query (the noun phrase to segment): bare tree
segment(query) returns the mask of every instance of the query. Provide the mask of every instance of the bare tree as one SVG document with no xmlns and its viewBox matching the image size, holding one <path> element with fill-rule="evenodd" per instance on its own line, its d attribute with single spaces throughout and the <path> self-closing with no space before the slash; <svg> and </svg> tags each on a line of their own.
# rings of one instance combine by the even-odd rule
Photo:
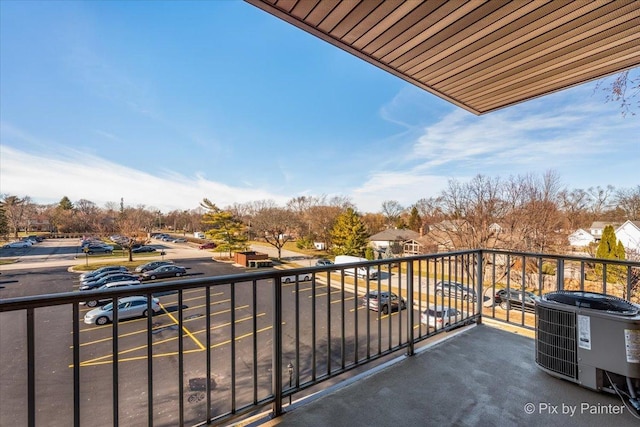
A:
<svg viewBox="0 0 640 427">
<path fill-rule="evenodd" d="M 268 243 L 276 248 L 278 252 L 278 259 L 281 259 L 281 253 L 282 249 L 286 243 L 294 238 L 292 233 L 298 226 L 296 215 L 292 213 L 289 209 L 278 207 L 265 207 L 256 212 L 252 218 L 252 227 L 254 232 Z"/>
<path fill-rule="evenodd" d="M 464 184 L 454 180 L 450 180 L 447 188 L 441 194 L 441 206 L 446 220 L 432 225 L 430 235 L 436 239 L 436 243 L 458 249 L 487 248 L 495 248 L 500 242 L 496 235 L 499 229 L 494 224 L 499 224 L 505 214 L 502 199 L 502 185 L 500 179 L 478 175 L 469 182 Z"/>
<path fill-rule="evenodd" d="M 558 195 L 559 204 L 560 208 L 566 217 L 568 224 L 569 230 L 575 230 L 582 227 L 587 227 L 594 219 L 593 215 L 590 213 L 589 208 L 592 203 L 591 197 L 584 189 L 575 189 L 570 191 L 565 189 L 561 191 Z"/>
<path fill-rule="evenodd" d="M 613 186 L 608 185 L 604 188 L 598 186 L 594 187 L 590 187 L 587 191 L 590 196 L 592 201 L 592 210 L 593 214 L 597 217 L 601 216 L 603 212 L 611 208 L 610 199 L 611 196 L 615 190 Z"/>
<path fill-rule="evenodd" d="M 17 240 L 18 236 L 18 233 L 21 227 L 24 227 L 27 214 L 29 210 L 30 200 L 28 196 L 21 198 L 14 195 L 4 195 L 0 204 L 4 212 L 10 234 L 11 232 Z"/>
<path fill-rule="evenodd" d="M 397 223 L 405 209 L 400 203 L 394 200 L 387 200 L 382 202 L 381 212 L 386 219 L 388 229 L 389 228 L 395 227 Z"/>
<path fill-rule="evenodd" d="M 620 103 L 620 109 L 623 116 L 629 115 L 635 115 L 634 108 L 640 108 L 640 79 L 630 76 L 630 70 L 626 70 L 613 76 L 612 79 L 604 79 L 598 82 L 596 86 L 596 90 L 602 90 L 606 95 L 606 102 L 616 102 Z"/>
<path fill-rule="evenodd" d="M 622 189 L 618 190 L 616 194 L 616 205 L 623 210 L 626 217 L 626 219 L 634 221 L 640 220 L 640 184 L 634 188 Z"/>
<path fill-rule="evenodd" d="M 133 261 L 133 251 L 134 245 L 141 244 L 147 241 L 147 230 L 150 230 L 155 218 L 153 212 L 146 210 L 143 205 L 136 208 L 125 207 L 118 217 L 118 228 L 121 235 L 128 239 L 121 244 L 128 254 L 129 261 Z"/>
</svg>

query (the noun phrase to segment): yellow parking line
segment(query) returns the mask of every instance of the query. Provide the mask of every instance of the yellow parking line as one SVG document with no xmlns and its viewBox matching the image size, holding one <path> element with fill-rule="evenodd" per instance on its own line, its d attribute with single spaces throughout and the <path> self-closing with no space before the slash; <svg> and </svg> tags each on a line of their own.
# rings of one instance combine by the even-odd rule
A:
<svg viewBox="0 0 640 427">
<path fill-rule="evenodd" d="M 109 324 L 100 326 L 96 325 L 90 326 L 80 330 L 80 332 L 88 332 L 112 327 L 112 325 Z M 231 308 L 213 313 L 211 313 L 211 316 L 218 315 L 225 313 L 231 312 Z M 146 322 L 146 318 L 139 319 L 135 319 L 127 321 L 127 324 L 131 324 L 142 321 Z M 182 311 L 192 310 L 206 306 L 206 304 L 202 304 L 204 305 L 200 305 L 186 308 Z M 242 306 L 237 306 L 235 309 L 237 310 L 247 308 L 250 306 L 248 305 L 244 305 Z M 164 316 L 167 314 L 155 314 L 154 316 L 158 317 L 160 316 Z M 212 303 L 211 305 L 218 304 L 216 303 Z M 74 334 L 71 331 L 70 334 Z"/>
<path fill-rule="evenodd" d="M 79 363 L 81 367 L 85 367 L 113 363 L 113 360 L 103 360 L 112 356 L 110 355 L 100 357 Z M 148 356 L 139 356 L 127 358 L 118 358 L 118 363 L 123 362 L 139 360 L 146 360 Z M 170 353 L 153 354 L 152 358 L 171 356 L 175 356 L 179 354 L 179 352 L 175 351 Z M 146 348 L 148 346 L 144 345 L 131 349 L 126 350 L 118 353 L 119 355 Z M 198 349 L 184 350 L 183 354 L 202 352 L 207 348 L 200 348 Z M 231 343 L 231 340 L 227 340 L 213 345 L 209 348 L 214 348 Z M 253 335 L 253 332 L 252 332 L 236 337 L 234 341 L 237 341 Z M 153 344 L 154 345 L 177 339 L 177 337 L 173 337 Z M 273 328 L 269 326 L 258 330 L 255 332 L 257 333 L 263 332 Z M 69 368 L 73 368 L 73 364 L 69 364 Z"/>
<path fill-rule="evenodd" d="M 339 303 L 339 302 L 343 301 L 342 299 L 338 299 L 338 300 L 331 301 L 331 304 Z M 347 297 L 349 298 L 344 298 L 344 302 L 345 301 L 353 300 L 356 297 Z"/>
<path fill-rule="evenodd" d="M 182 328 L 191 339 L 203 350 L 207 347 L 203 346 L 198 339 L 183 325 Z M 180 324 L 178 320 L 171 314 L 167 311 L 163 304 L 159 303 L 161 304 L 159 304 L 163 311 L 174 321 L 176 325 Z"/>
<path fill-rule="evenodd" d="M 324 293 L 320 293 L 315 295 L 316 299 L 317 297 L 326 296 L 327 294 L 325 291 Z M 340 293 L 343 291 L 339 290 L 335 290 L 337 291 L 333 291 L 329 294 L 333 294 Z M 308 296 L 308 298 L 312 298 L 312 296 Z M 344 292 L 347 293 L 347 291 Z"/>
</svg>

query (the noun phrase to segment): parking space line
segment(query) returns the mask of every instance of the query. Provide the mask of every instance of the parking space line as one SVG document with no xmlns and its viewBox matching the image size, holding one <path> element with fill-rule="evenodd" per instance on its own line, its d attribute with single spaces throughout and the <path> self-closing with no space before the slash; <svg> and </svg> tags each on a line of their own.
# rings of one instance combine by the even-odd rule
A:
<svg viewBox="0 0 640 427">
<path fill-rule="evenodd" d="M 93 331 L 113 327 L 109 324 L 105 325 L 99 326 L 98 325 L 88 326 L 80 330 L 81 333 L 85 332 L 89 332 Z M 127 324 L 132 324 L 138 322 L 146 322 L 146 318 L 142 318 L 138 319 L 134 319 L 127 321 Z M 206 303 L 198 306 L 188 307 L 182 311 L 193 310 L 199 308 L 206 307 Z M 230 312 L 232 310 L 229 309 L 211 313 L 211 316 L 217 315 Z M 241 306 L 237 306 L 236 310 L 247 308 L 250 306 L 248 305 Z M 167 314 L 157 314 L 153 316 L 157 317 L 161 316 L 165 316 Z M 217 303 L 213 303 L 210 305 L 219 304 Z M 74 334 L 71 331 L 70 334 Z M 186 321 L 191 319 L 187 319 Z"/>
<path fill-rule="evenodd" d="M 106 364 L 113 363 L 113 360 L 104 360 L 112 357 L 111 354 L 80 362 L 80 366 L 85 367 Z M 118 356 L 133 352 L 139 350 L 148 348 L 146 344 L 118 352 Z M 140 360 L 146 360 L 147 356 L 145 355 L 126 358 L 118 358 L 118 363 L 122 362 Z M 177 351 L 172 352 L 156 354 L 151 355 L 154 358 L 179 355 Z M 166 339 L 152 343 L 153 346 L 176 340 L 180 337 L 171 337 Z M 196 349 L 184 350 L 183 353 L 184 354 L 206 351 L 206 347 Z M 227 344 L 231 343 L 231 339 L 211 345 L 211 348 L 215 348 Z M 253 335 L 253 331 L 235 338 L 236 341 Z M 256 334 L 262 332 L 272 329 L 272 326 L 268 326 L 258 330 L 256 330 Z M 242 319 L 236 320 L 236 322 L 245 321 L 253 319 L 252 315 Z M 230 325 L 230 322 L 223 325 L 218 325 L 212 329 L 219 328 Z M 201 330 L 196 333 L 203 333 L 206 330 Z M 260 313 L 258 316 L 266 315 L 266 313 Z M 73 368 L 73 364 L 69 364 L 69 368 Z M 186 333 L 181 336 L 182 337 L 186 336 Z"/>
<path fill-rule="evenodd" d="M 183 324 L 182 327 L 183 331 L 185 331 L 188 336 L 199 346 L 201 350 L 205 350 L 206 348 Z M 174 321 L 176 325 L 180 325 L 179 321 L 170 313 L 166 310 L 165 306 L 161 303 L 159 304 L 162 310 Z"/>
<path fill-rule="evenodd" d="M 318 297 L 326 296 L 328 294 L 325 292 L 323 293 L 319 293 L 315 295 L 316 299 Z M 336 290 L 331 292 L 332 295 L 337 293 L 341 293 L 343 291 L 341 290 Z M 308 296 L 308 298 L 312 298 L 314 296 Z M 349 292 L 345 290 L 345 293 Z"/>
</svg>

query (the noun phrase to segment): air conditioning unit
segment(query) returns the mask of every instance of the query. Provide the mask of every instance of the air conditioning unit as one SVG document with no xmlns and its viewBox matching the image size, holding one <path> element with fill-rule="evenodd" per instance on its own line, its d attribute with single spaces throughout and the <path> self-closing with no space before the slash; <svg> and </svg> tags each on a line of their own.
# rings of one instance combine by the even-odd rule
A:
<svg viewBox="0 0 640 427">
<path fill-rule="evenodd" d="M 640 306 L 619 298 L 603 294 L 578 291 L 559 291 L 546 294 L 536 302 L 536 363 L 543 370 L 551 375 L 571 381 L 593 390 L 614 392 L 625 389 L 634 400 L 633 405 L 640 404 L 635 391 L 640 387 Z"/>
</svg>

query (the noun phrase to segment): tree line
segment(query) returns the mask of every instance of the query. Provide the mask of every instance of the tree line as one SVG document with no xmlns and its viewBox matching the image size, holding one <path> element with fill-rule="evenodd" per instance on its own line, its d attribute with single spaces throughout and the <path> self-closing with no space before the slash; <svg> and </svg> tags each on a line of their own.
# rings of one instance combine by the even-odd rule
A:
<svg viewBox="0 0 640 427">
<path fill-rule="evenodd" d="M 528 174 L 504 178 L 478 175 L 467 181 L 452 179 L 438 195 L 420 199 L 407 207 L 394 200 L 383 200 L 379 212 L 361 213 L 348 197 L 302 196 L 292 198 L 282 207 L 270 199 L 234 204 L 220 209 L 214 199 L 204 198 L 200 206 L 189 210 L 175 210 L 164 213 L 154 207 L 125 205 L 124 201 L 107 203 L 103 208 L 84 198 L 74 202 L 64 195 L 57 204 L 45 205 L 34 203 L 29 196 L 3 195 L 0 201 L 0 235 L 17 238 L 19 231 L 37 231 L 38 226 L 45 231 L 64 233 L 121 234 L 140 240 L 153 230 L 166 229 L 184 233 L 204 231 L 213 239 L 224 243 L 229 251 L 249 240 L 262 240 L 280 250 L 288 241 L 295 240 L 300 247 L 311 248 L 318 242 L 336 252 L 364 255 L 367 237 L 389 228 L 410 229 L 419 233 L 435 247 L 450 249 L 494 248 L 553 253 L 567 251 L 567 235 L 579 228 L 587 228 L 594 220 L 620 224 L 626 220 L 640 220 L 640 184 L 630 188 L 596 187 L 585 189 L 569 189 L 562 186 L 559 173 L 548 171 L 540 175 Z"/>
</svg>

